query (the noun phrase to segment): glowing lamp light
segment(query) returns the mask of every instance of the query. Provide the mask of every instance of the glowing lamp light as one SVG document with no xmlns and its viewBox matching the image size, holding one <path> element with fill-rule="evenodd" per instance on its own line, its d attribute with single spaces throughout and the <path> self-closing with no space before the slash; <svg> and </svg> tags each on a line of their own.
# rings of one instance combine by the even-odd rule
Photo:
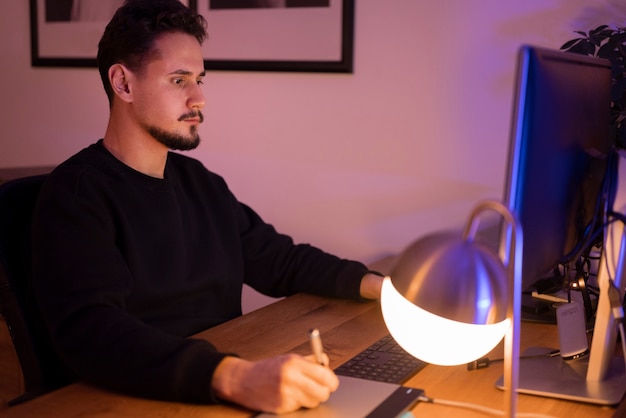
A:
<svg viewBox="0 0 626 418">
<path fill-rule="evenodd" d="M 491 325 L 468 324 L 455 321 L 431 313 L 411 303 L 395 289 L 389 277 L 383 282 L 382 297 L 386 301 L 383 305 L 382 313 L 388 329 L 401 347 L 414 356 L 428 363 L 449 366 L 468 363 L 484 356 L 496 346 L 502 339 L 511 322 L 507 319 Z M 416 323 L 421 324 L 420 331 L 416 333 Z M 427 338 L 429 343 L 424 343 Z"/>
<path fill-rule="evenodd" d="M 520 325 L 522 232 L 515 217 L 501 202 L 487 201 L 478 205 L 472 213 L 462 235 L 450 233 L 442 233 L 430 235 L 413 243 L 402 253 L 390 276 L 384 279 L 381 296 L 381 309 L 386 326 L 398 344 L 415 357 L 432 364 L 448 366 L 468 363 L 484 356 L 505 337 L 504 385 L 510 396 L 505 403 L 509 418 L 515 415 L 519 359 L 519 329 Z M 491 248 L 476 239 L 479 215 L 488 210 L 496 211 L 504 220 L 504 232 L 498 256 Z"/>
</svg>

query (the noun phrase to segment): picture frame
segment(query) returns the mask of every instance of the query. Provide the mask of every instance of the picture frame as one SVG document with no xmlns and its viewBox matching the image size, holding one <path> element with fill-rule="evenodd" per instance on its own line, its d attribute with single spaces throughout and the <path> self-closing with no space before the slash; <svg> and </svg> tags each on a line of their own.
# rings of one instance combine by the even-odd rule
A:
<svg viewBox="0 0 626 418">
<path fill-rule="evenodd" d="M 209 8 L 211 0 L 181 0 L 181 2 L 204 16 L 208 23 L 209 40 L 202 45 L 206 70 L 325 72 L 352 73 L 353 69 L 354 18 L 355 0 L 326 0 L 327 7 L 295 7 L 227 9 L 218 10 Z M 101 12 L 100 18 L 91 16 L 83 18 L 72 14 L 72 0 L 30 0 L 31 56 L 32 67 L 96 67 L 97 44 L 110 17 L 123 0 L 97 0 L 98 6 L 110 5 L 110 12 Z"/>
<path fill-rule="evenodd" d="M 216 3 L 226 3 L 230 0 L 189 0 L 191 6 L 208 21 L 209 40 L 203 44 L 203 52 L 206 70 L 273 71 L 353 73 L 354 18 L 355 0 L 329 0 L 326 7 L 281 7 L 273 8 L 253 7 L 212 9 Z M 245 3 L 240 0 L 231 3 Z"/>
<path fill-rule="evenodd" d="M 29 0 L 30 10 L 31 56 L 31 66 L 36 67 L 97 67 L 96 59 L 98 43 L 107 24 L 116 9 L 122 4 L 124 0 L 98 0 L 89 2 L 90 8 L 84 8 L 80 10 L 72 10 L 74 0 Z M 190 0 L 179 0 L 188 7 Z"/>
</svg>

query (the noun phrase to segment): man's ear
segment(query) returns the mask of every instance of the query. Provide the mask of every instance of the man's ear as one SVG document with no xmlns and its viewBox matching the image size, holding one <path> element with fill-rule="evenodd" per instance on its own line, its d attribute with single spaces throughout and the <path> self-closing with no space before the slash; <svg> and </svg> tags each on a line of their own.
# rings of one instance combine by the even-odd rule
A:
<svg viewBox="0 0 626 418">
<path fill-rule="evenodd" d="M 124 65 L 120 64 L 115 64 L 110 67 L 108 72 L 109 80 L 111 84 L 113 91 L 120 99 L 126 102 L 132 102 L 132 92 L 129 81 L 130 79 L 130 72 Z"/>
</svg>

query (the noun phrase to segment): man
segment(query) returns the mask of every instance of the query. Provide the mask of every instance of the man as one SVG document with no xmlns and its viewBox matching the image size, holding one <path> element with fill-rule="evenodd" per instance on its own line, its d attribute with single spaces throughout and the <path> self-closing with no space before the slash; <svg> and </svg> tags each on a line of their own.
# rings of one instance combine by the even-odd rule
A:
<svg viewBox="0 0 626 418">
<path fill-rule="evenodd" d="M 204 96 L 201 87 L 204 71 L 201 44 L 205 38 L 205 20 L 175 0 L 127 0 L 110 21 L 99 44 L 98 67 L 110 104 L 110 118 L 104 137 L 54 169 L 41 191 L 34 219 L 33 262 L 35 289 L 55 346 L 67 366 L 77 377 L 121 392 L 160 399 L 210 403 L 222 400 L 237 403 L 251 409 L 280 413 L 319 405 L 337 388 L 338 380 L 332 371 L 305 357 L 289 354 L 254 362 L 218 352 L 210 342 L 186 337 L 241 315 L 241 293 L 243 282 L 270 296 L 282 296 L 302 291 L 356 299 L 378 298 L 382 281 L 362 264 L 337 258 L 305 244 L 295 245 L 289 237 L 278 233 L 251 209 L 235 199 L 220 176 L 208 171 L 200 162 L 169 150 L 191 150 L 199 144 L 198 126 L 203 120 Z"/>
</svg>

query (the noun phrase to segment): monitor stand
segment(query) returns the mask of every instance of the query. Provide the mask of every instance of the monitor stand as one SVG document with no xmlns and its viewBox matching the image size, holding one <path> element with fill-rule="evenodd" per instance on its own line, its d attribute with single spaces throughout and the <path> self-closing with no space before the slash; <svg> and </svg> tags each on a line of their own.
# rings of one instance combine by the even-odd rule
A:
<svg viewBox="0 0 626 418">
<path fill-rule="evenodd" d="M 590 381 L 586 379 L 589 357 L 569 361 L 565 361 L 559 356 L 549 356 L 552 348 L 537 347 L 526 350 L 521 357 L 531 357 L 520 359 L 518 393 L 534 395 L 610 406 L 620 403 L 626 391 L 626 366 L 624 357 L 615 356 L 605 379 L 601 381 Z M 500 389 L 504 389 L 502 377 L 495 384 Z"/>
</svg>

